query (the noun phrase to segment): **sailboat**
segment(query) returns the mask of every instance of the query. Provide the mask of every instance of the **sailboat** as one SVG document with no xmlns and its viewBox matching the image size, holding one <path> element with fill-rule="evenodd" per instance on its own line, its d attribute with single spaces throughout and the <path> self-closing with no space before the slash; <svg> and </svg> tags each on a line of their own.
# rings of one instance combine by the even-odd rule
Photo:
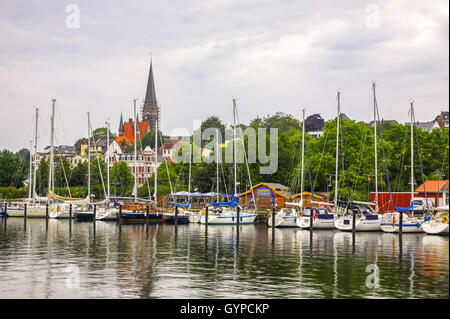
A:
<svg viewBox="0 0 450 319">
<path fill-rule="evenodd" d="M 430 217 L 426 218 L 427 220 L 423 223 L 423 228 L 426 233 L 432 235 L 449 235 L 449 205 L 435 208 L 435 213 Z"/>
<path fill-rule="evenodd" d="M 240 225 L 249 224 L 253 224 L 256 217 L 256 212 L 248 211 L 244 211 L 238 203 L 237 196 L 237 185 L 236 146 L 236 103 L 234 98 L 233 101 L 233 119 L 234 123 L 233 128 L 233 137 L 234 155 L 233 159 L 234 165 L 234 192 L 230 201 L 226 202 L 218 202 L 211 204 L 215 209 L 208 213 L 208 225 L 236 225 L 238 221 Z M 206 214 L 202 214 L 200 220 L 201 225 L 206 223 Z M 239 221 L 237 217 L 237 211 L 239 208 Z"/>
<path fill-rule="evenodd" d="M 334 222 L 337 229 L 344 231 L 353 231 L 353 218 L 356 217 L 355 222 L 355 231 L 381 231 L 380 220 L 378 213 L 379 209 L 378 202 L 378 171 L 377 148 L 377 105 L 375 91 L 375 82 L 372 85 L 373 92 L 374 114 L 374 140 L 375 170 L 375 198 L 373 203 L 369 202 L 353 201 L 353 203 L 367 206 L 367 208 L 356 205 L 348 205 L 345 213 L 337 217 Z M 375 210 L 373 211 L 369 205 L 375 205 Z"/>
<path fill-rule="evenodd" d="M 136 99 L 134 99 L 134 148 L 134 158 L 135 176 L 133 192 L 134 202 L 122 206 L 122 220 L 127 223 L 139 223 L 148 221 L 153 223 L 156 222 L 162 222 L 164 219 L 164 215 L 157 212 L 157 174 L 158 138 L 158 121 L 156 121 L 155 125 L 155 167 L 154 202 L 151 206 L 149 202 L 138 201 L 137 164 L 137 132 L 139 129 L 139 123 L 136 110 Z M 147 214 L 147 209 L 148 211 L 148 217 Z"/>
<path fill-rule="evenodd" d="M 384 232 L 393 233 L 399 233 L 400 216 L 402 216 L 402 232 L 407 233 L 421 233 L 425 231 L 423 229 L 424 217 L 414 216 L 414 158 L 413 135 L 414 118 L 414 114 L 413 101 L 410 105 L 411 127 L 411 131 L 410 135 L 411 143 L 411 173 L 411 205 L 408 207 L 395 207 L 398 212 L 393 212 L 384 214 L 381 223 L 381 228 Z M 398 213 L 403 211 L 403 214 Z"/>
<path fill-rule="evenodd" d="M 191 143 L 189 153 L 189 170 L 188 193 L 188 199 L 187 203 L 170 202 L 169 205 L 174 206 L 173 210 L 166 214 L 165 215 L 165 219 L 166 223 L 174 223 L 176 219 L 176 222 L 182 224 L 187 224 L 191 222 L 199 222 L 201 212 L 195 212 L 189 210 L 191 203 L 190 197 L 191 195 L 191 181 L 192 159 L 192 154 L 193 146 Z M 177 213 L 175 217 L 175 210 L 177 210 Z"/>
<path fill-rule="evenodd" d="M 47 197 L 41 197 L 36 194 L 36 177 L 38 162 L 37 153 L 39 108 L 36 108 L 35 120 L 34 153 L 32 157 L 32 145 L 30 145 L 30 162 L 29 181 L 28 186 L 29 190 L 28 197 L 23 203 L 17 203 L 11 207 L 8 207 L 7 214 L 8 217 L 25 217 L 25 203 L 26 205 L 26 217 L 32 217 L 45 218 L 47 215 L 47 208 L 49 217 L 55 212 L 61 213 L 69 211 L 69 206 L 62 202 L 56 197 L 52 197 L 54 186 L 54 144 L 53 140 L 54 136 L 54 124 L 56 99 L 52 99 L 51 133 L 50 160 L 48 184 L 48 192 Z"/>
<path fill-rule="evenodd" d="M 275 219 L 274 217 L 275 224 L 273 224 L 273 216 L 270 215 L 268 219 L 268 227 L 301 227 L 296 221 L 300 219 L 300 214 L 298 214 L 294 207 L 290 208 L 283 208 L 275 213 Z M 298 206 L 301 211 L 303 208 L 304 179 L 304 159 L 305 137 L 305 108 L 302 111 L 302 147 L 301 170 L 301 186 L 300 190 L 301 194 L 301 198 L 300 203 L 287 203 L 287 205 Z"/>
<path fill-rule="evenodd" d="M 328 208 L 322 206 L 325 203 L 319 203 L 321 207 L 307 207 L 303 209 L 303 195 L 300 202 L 301 214 L 299 219 L 297 219 L 297 224 L 300 228 L 305 229 L 309 229 L 311 224 L 311 218 L 313 219 L 312 222 L 313 229 L 335 229 L 334 223 L 335 213 L 338 209 L 338 176 L 339 142 L 340 120 L 341 115 L 340 110 L 340 91 L 338 91 L 337 96 L 337 125 L 336 130 L 337 134 L 336 145 L 335 187 L 334 210 L 335 212 L 330 213 Z"/>
<path fill-rule="evenodd" d="M 94 195 L 91 195 L 91 157 L 90 153 L 91 149 L 91 135 L 92 129 L 90 119 L 90 112 L 87 113 L 88 117 L 88 189 L 87 200 L 80 203 L 81 205 L 75 213 L 76 218 L 80 220 L 84 220 L 93 221 L 94 219 L 94 209 L 96 214 L 96 208 L 100 206 L 107 205 L 109 202 L 109 198 L 106 194 L 106 192 L 103 181 L 103 177 L 101 171 L 98 158 L 97 159 L 100 174 L 100 178 L 102 182 L 103 189 L 106 197 L 104 200 L 96 202 L 92 202 L 90 198 Z M 95 139 L 94 144 L 95 146 Z"/>
</svg>

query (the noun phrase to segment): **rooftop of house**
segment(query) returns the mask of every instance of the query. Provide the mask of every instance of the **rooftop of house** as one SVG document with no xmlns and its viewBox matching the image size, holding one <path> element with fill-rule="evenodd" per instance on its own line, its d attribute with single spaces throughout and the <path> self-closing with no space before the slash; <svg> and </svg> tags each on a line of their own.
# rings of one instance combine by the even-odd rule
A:
<svg viewBox="0 0 450 319">
<path fill-rule="evenodd" d="M 418 192 L 424 192 L 435 193 L 442 192 L 445 186 L 446 187 L 448 188 L 448 180 L 426 180 L 425 183 L 418 187 L 415 191 Z"/>
</svg>

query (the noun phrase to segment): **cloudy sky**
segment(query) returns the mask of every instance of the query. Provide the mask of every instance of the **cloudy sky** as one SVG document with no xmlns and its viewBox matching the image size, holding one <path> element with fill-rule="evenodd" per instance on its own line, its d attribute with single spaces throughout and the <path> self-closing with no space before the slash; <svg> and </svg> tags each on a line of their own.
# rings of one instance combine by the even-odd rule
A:
<svg viewBox="0 0 450 319">
<path fill-rule="evenodd" d="M 133 97 L 143 103 L 151 55 L 153 60 L 157 96 L 161 109 L 163 131 L 167 134 L 184 133 L 177 127 L 192 131 L 193 121 L 216 115 L 226 122 L 231 123 L 232 98 L 236 96 L 241 122 L 248 123 L 251 119 L 280 111 L 300 117 L 300 109 L 306 105 L 308 114 L 319 113 L 327 120 L 335 114 L 336 90 L 342 91 L 341 110 L 353 119 L 368 121 L 372 118 L 371 81 L 377 81 L 377 94 L 381 117 L 407 122 L 409 101 L 414 99 L 418 121 L 432 120 L 442 110 L 449 109 L 449 9 L 447 0 L 423 1 L 402 0 L 388 1 L 371 1 L 229 0 L 172 0 L 122 1 L 0 0 L 0 149 L 16 150 L 28 146 L 33 134 L 34 106 L 40 107 L 40 146 L 49 144 L 49 122 L 51 99 L 57 98 L 57 144 L 73 144 L 76 139 L 87 135 L 87 111 L 91 112 L 93 127 L 104 126 L 105 118 L 111 118 L 112 128 L 117 131 L 120 114 L 126 119 L 132 116 Z M 76 10 L 79 10 L 79 28 L 76 23 Z"/>
</svg>

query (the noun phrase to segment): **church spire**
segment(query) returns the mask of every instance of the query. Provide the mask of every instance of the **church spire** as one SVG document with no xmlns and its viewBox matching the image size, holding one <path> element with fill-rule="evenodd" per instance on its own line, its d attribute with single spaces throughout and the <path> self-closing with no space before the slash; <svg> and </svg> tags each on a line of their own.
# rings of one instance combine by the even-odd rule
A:
<svg viewBox="0 0 450 319">
<path fill-rule="evenodd" d="M 144 103 L 152 106 L 156 106 L 157 104 L 155 89 L 154 84 L 154 79 L 153 75 L 152 62 L 150 63 L 150 67 L 148 79 L 146 94 Z"/>
<path fill-rule="evenodd" d="M 149 125 L 149 130 L 153 132 L 156 130 L 156 127 L 160 127 L 160 109 L 157 102 L 155 90 L 152 62 L 150 60 L 150 66 L 146 93 L 144 103 L 142 110 L 142 122 L 147 122 Z"/>
<path fill-rule="evenodd" d="M 124 126 L 122 112 L 121 114 L 119 126 L 119 136 L 123 135 L 124 131 Z"/>
</svg>

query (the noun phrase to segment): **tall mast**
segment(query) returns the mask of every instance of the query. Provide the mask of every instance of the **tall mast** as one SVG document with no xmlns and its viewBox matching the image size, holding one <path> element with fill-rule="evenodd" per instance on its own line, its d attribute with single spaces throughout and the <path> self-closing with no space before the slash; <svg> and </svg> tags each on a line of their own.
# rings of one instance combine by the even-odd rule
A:
<svg viewBox="0 0 450 319">
<path fill-rule="evenodd" d="M 32 140 L 30 140 L 29 163 L 29 175 L 28 192 L 28 196 L 29 200 L 31 198 L 32 180 L 32 146 Z"/>
<path fill-rule="evenodd" d="M 305 134 L 305 108 L 303 108 L 302 111 L 302 150 L 301 169 L 301 199 L 300 204 L 301 202 L 301 209 L 303 206 L 303 202 L 304 182 L 304 154 Z"/>
<path fill-rule="evenodd" d="M 338 166 L 339 146 L 339 137 L 340 117 L 340 91 L 338 91 L 337 96 L 338 103 L 337 112 L 337 130 L 336 149 L 336 158 L 335 177 L 335 193 L 334 204 L 335 210 L 337 210 L 338 192 Z"/>
<path fill-rule="evenodd" d="M 90 166 L 90 147 L 90 135 L 91 131 L 90 122 L 90 114 L 91 113 L 87 112 L 88 118 L 88 200 L 90 203 L 91 195 L 91 185 Z"/>
<path fill-rule="evenodd" d="M 373 82 L 373 93 L 374 113 L 374 144 L 375 164 L 375 200 L 374 198 L 375 206 L 375 211 L 377 214 L 379 209 L 378 204 L 378 172 L 377 168 L 378 164 L 377 155 L 377 125 L 376 108 L 377 106 L 376 101 L 375 86 L 375 82 Z"/>
<path fill-rule="evenodd" d="M 50 141 L 51 139 L 50 154 L 50 161 L 49 172 L 48 187 L 48 191 L 53 191 L 54 189 L 54 125 L 55 107 L 56 99 L 52 99 L 52 105 L 51 126 L 51 136 Z"/>
<path fill-rule="evenodd" d="M 108 119 L 106 123 L 107 125 L 107 152 L 106 150 L 107 156 L 107 195 L 109 199 L 110 193 L 110 152 L 109 150 L 110 144 L 109 140 L 110 136 L 110 120 Z"/>
<path fill-rule="evenodd" d="M 236 186 L 237 180 L 237 175 L 236 156 L 236 143 L 235 138 L 236 138 L 235 134 L 236 128 L 236 118 L 235 113 L 236 105 L 234 97 L 233 100 L 233 137 L 234 155 L 234 160 L 233 158 L 234 164 L 234 196 L 236 196 L 237 192 L 237 184 Z"/>
<path fill-rule="evenodd" d="M 218 135 L 219 131 L 217 128 L 216 139 L 216 185 L 216 194 L 217 202 L 219 202 L 219 143 L 218 139 L 219 133 Z"/>
<path fill-rule="evenodd" d="M 154 188 L 155 206 L 156 208 L 158 204 L 157 201 L 157 181 L 158 157 L 157 159 L 158 153 L 158 121 L 156 121 L 155 124 L 155 171 Z"/>
<path fill-rule="evenodd" d="M 413 200 L 414 192 L 414 160 L 413 141 L 413 124 L 414 126 L 413 119 L 413 102 L 411 102 L 410 107 L 411 125 L 411 138 L 410 136 L 411 142 L 411 201 Z"/>
<path fill-rule="evenodd" d="M 190 144 L 189 161 L 189 173 L 188 190 L 189 194 L 188 196 L 188 200 L 190 200 L 191 183 L 191 179 L 192 163 L 192 154 L 193 146 L 194 145 Z"/>
<path fill-rule="evenodd" d="M 137 202 L 137 189 L 138 191 L 137 182 L 137 132 L 139 125 L 139 123 L 137 123 L 136 104 L 136 100 L 138 99 L 134 99 L 134 166 L 135 184 L 134 186 L 135 188 L 134 192 L 135 202 Z"/>
<path fill-rule="evenodd" d="M 38 118 L 39 108 L 36 108 L 36 119 L 35 128 L 34 147 L 34 162 L 33 181 L 33 198 L 35 198 L 36 192 L 36 183 L 37 163 L 37 144 L 38 136 L 37 138 L 38 132 Z"/>
</svg>

